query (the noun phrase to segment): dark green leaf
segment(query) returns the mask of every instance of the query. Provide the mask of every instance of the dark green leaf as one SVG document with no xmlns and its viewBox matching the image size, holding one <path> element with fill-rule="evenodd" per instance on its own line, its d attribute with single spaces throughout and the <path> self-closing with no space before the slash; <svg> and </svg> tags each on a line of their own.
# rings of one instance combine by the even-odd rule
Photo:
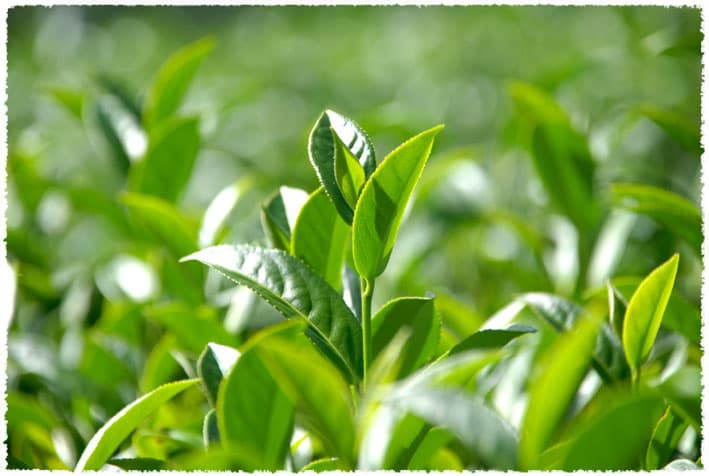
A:
<svg viewBox="0 0 709 476">
<path fill-rule="evenodd" d="M 601 323 L 599 317 L 590 313 L 587 318 L 579 321 L 578 325 L 566 335 L 562 334 L 544 356 L 542 373 L 531 385 L 528 407 L 520 430 L 519 458 L 522 469 L 538 469 L 540 456 L 552 440 L 554 434 L 588 369 Z"/>
<path fill-rule="evenodd" d="M 680 439 L 682 435 L 689 425 L 685 420 L 675 414 L 670 407 L 667 407 L 664 414 L 657 423 L 653 431 L 651 440 L 647 449 L 645 460 L 645 469 L 650 470 L 659 469 L 668 463 L 676 450 Z"/>
<path fill-rule="evenodd" d="M 217 413 L 216 409 L 212 408 L 205 416 L 203 426 L 203 434 L 204 446 L 207 447 L 219 444 L 220 438 Z"/>
<path fill-rule="evenodd" d="M 614 206 L 625 209 L 648 216 L 688 243 L 697 256 L 701 256 L 701 247 L 703 242 L 701 213 L 698 207 L 687 199 L 672 192 L 648 185 L 617 183 L 611 186 L 611 198 Z"/>
<path fill-rule="evenodd" d="M 538 331 L 534 328 L 529 326 L 515 324 L 505 329 L 487 329 L 481 330 L 472 334 L 454 346 L 446 355 L 454 355 L 464 351 L 476 349 L 488 349 L 502 347 L 514 339 L 528 333 L 532 333 Z"/>
<path fill-rule="evenodd" d="M 142 458 L 129 458 L 111 459 L 106 463 L 111 465 L 116 466 L 124 470 L 151 471 L 161 470 L 165 468 L 165 461 L 163 460 L 152 458 Z"/>
<path fill-rule="evenodd" d="M 678 268 L 679 255 L 675 254 L 674 256 L 651 272 L 640 284 L 631 298 L 627 308 L 624 320 L 622 339 L 626 357 L 634 375 L 637 375 L 642 364 L 652 348 L 671 294 Z"/>
<path fill-rule="evenodd" d="M 84 450 L 74 470 L 77 471 L 98 470 L 102 467 L 127 436 L 149 415 L 174 396 L 199 382 L 198 378 L 170 383 L 159 387 L 128 405 L 115 415 L 105 424 L 98 431 L 91 439 Z"/>
<path fill-rule="evenodd" d="M 342 282 L 342 271 L 349 235 L 349 227 L 342 220 L 325 194 L 323 188 L 318 188 L 303 205 L 293 228 L 291 240 L 291 254 L 301 259 L 311 266 L 315 272 L 325 279 L 334 289 L 339 290 Z"/>
<path fill-rule="evenodd" d="M 393 151 L 386 157 L 365 184 L 355 210 L 353 222 L 353 256 L 355 267 L 359 274 L 369 281 L 382 273 L 387 264 L 394 245 L 407 203 L 430 155 L 435 137 L 444 126 L 440 125 L 419 134 L 408 140 Z"/>
<path fill-rule="evenodd" d="M 406 297 L 393 300 L 385 304 L 372 318 L 372 347 L 374 356 L 379 355 L 400 329 L 405 328 L 410 330 L 409 337 L 400 354 L 400 362 L 399 377 L 406 376 L 430 360 L 436 348 L 440 332 L 440 323 L 435 311 L 433 298 Z"/>
<path fill-rule="evenodd" d="M 622 332 L 624 319 L 628 304 L 626 300 L 620 292 L 609 281 L 607 285 L 609 308 L 609 319 L 617 338 L 622 339 Z"/>
<path fill-rule="evenodd" d="M 131 168 L 131 174 L 129 181 L 132 191 L 159 197 L 173 203 L 177 201 L 190 178 L 201 144 L 198 118 L 181 118 L 168 121 L 150 132 L 147 151 L 141 161 Z"/>
<path fill-rule="evenodd" d="M 241 469 L 252 471 L 257 469 L 266 470 L 274 470 L 283 469 L 293 429 L 293 406 L 279 388 L 279 385 L 258 354 L 257 349 L 263 342 L 274 336 L 291 336 L 300 329 L 288 322 L 288 325 L 271 327 L 251 338 L 241 350 L 241 355 L 220 386 L 217 401 L 217 416 L 220 436 L 225 446 L 249 456 L 249 463 Z"/>
<path fill-rule="evenodd" d="M 177 111 L 193 77 L 205 57 L 213 50 L 215 43 L 212 38 L 204 38 L 183 48 L 175 53 L 163 63 L 147 92 L 144 107 L 143 121 L 146 129 L 152 129 Z"/>
<path fill-rule="evenodd" d="M 345 374 L 352 381 L 357 381 L 362 376 L 362 338 L 359 324 L 336 291 L 299 260 L 278 250 L 265 250 L 257 247 L 242 245 L 231 247 L 224 245 L 205 249 L 186 257 L 182 261 L 197 260 L 215 269 L 237 283 L 245 285 L 256 292 L 287 318 L 300 317 L 309 324 L 307 334 L 318 346 Z"/>
<path fill-rule="evenodd" d="M 348 224 L 352 223 L 353 215 L 353 209 L 347 202 L 338 185 L 335 170 L 335 142 L 333 132 L 358 160 L 365 173 L 365 177 L 369 177 L 377 166 L 373 147 L 365 132 L 353 121 L 331 110 L 326 110 L 320 117 L 310 133 L 308 147 L 310 160 L 325 191 L 343 220 Z"/>
<path fill-rule="evenodd" d="M 291 248 L 291 235 L 297 219 L 302 208 L 308 199 L 308 194 L 304 191 L 299 189 L 287 187 L 280 187 L 279 191 L 272 196 L 261 208 L 261 219 L 263 228 L 270 245 L 275 248 L 290 252 Z"/>
<path fill-rule="evenodd" d="M 209 343 L 200 356 L 197 363 L 198 374 L 206 391 L 210 404 L 214 407 L 217 401 L 219 387 L 225 375 L 227 375 L 239 358 L 241 354 L 237 350 L 230 347 L 213 343 Z"/>
</svg>

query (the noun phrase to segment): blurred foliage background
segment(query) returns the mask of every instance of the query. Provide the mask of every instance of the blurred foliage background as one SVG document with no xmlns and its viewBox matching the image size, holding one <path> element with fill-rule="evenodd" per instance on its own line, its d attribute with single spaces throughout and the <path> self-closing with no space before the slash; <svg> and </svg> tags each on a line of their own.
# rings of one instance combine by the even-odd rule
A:
<svg viewBox="0 0 709 476">
<path fill-rule="evenodd" d="M 195 41 L 210 36 L 216 44 L 195 74 L 178 114 L 199 119 L 199 151 L 188 181 L 170 208 L 198 248 L 205 241 L 264 242 L 258 207 L 281 185 L 313 191 L 318 181 L 307 159 L 307 134 L 321 111 L 328 107 L 355 119 L 370 134 L 380 161 L 388 151 L 412 135 L 435 124 L 445 123 L 386 273 L 381 277 L 374 303 L 382 303 L 394 294 L 419 295 L 432 290 L 474 326 L 524 291 L 546 291 L 580 299 L 612 277 L 642 277 L 677 250 L 682 255 L 677 290 L 688 304 L 698 309 L 702 266 L 697 244 L 649 212 L 639 214 L 610 190 L 613 183 L 645 184 L 670 191 L 698 206 L 700 191 L 700 16 L 699 9 L 652 7 L 337 7 L 14 7 L 8 16 L 8 257 L 17 279 L 17 297 L 9 338 L 8 428 L 11 458 L 33 467 L 70 468 L 94 431 L 129 400 L 189 369 L 189 363 L 209 340 L 235 345 L 255 328 L 279 318 L 245 292 L 233 290 L 209 273 L 204 286 L 200 268 L 178 267 L 169 235 L 154 234 L 124 196 L 127 167 L 143 154 L 150 139 L 140 127 L 140 109 L 152 80 L 168 55 Z M 561 107 L 591 153 L 593 198 L 603 217 L 591 230 L 577 226 L 536 171 L 523 106 L 536 92 Z M 195 444 L 203 413 L 191 409 L 202 397 L 188 392 L 132 437 L 140 454 L 161 457 Z M 203 226 L 206 207 L 225 189 L 239 198 L 225 208 L 224 227 L 215 239 Z M 587 234 L 605 237 L 589 244 Z"/>
</svg>

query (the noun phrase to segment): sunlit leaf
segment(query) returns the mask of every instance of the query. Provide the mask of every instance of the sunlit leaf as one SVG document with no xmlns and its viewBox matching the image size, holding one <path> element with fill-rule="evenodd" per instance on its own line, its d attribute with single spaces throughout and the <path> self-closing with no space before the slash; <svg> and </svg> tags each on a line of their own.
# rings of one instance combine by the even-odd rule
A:
<svg viewBox="0 0 709 476">
<path fill-rule="evenodd" d="M 213 407 L 216 405 L 219 387 L 225 375 L 227 375 L 240 357 L 240 353 L 234 348 L 214 343 L 209 343 L 200 356 L 197 362 L 197 370 L 210 402 Z"/>
<path fill-rule="evenodd" d="M 127 436 L 149 415 L 156 410 L 164 403 L 179 393 L 198 383 L 198 378 L 170 383 L 157 388 L 127 406 L 114 416 L 91 438 L 83 452 L 74 470 L 76 471 L 99 470 L 106 462 Z"/>
<path fill-rule="evenodd" d="M 335 144 L 335 177 L 337 185 L 350 208 L 354 209 L 356 203 L 361 189 L 364 184 L 366 179 L 364 170 L 357 159 L 339 137 L 333 129 L 332 131 Z"/>
<path fill-rule="evenodd" d="M 279 191 L 272 196 L 261 208 L 261 219 L 265 234 L 271 246 L 280 249 L 290 252 L 291 248 L 291 239 L 292 231 L 295 225 L 301 209 L 308 199 L 308 195 L 304 190 L 288 187 L 280 187 Z"/>
<path fill-rule="evenodd" d="M 649 274 L 638 287 L 629 301 L 624 320 L 622 337 L 623 345 L 628 362 L 634 375 L 637 375 L 642 364 L 652 348 L 671 294 L 678 268 L 679 256 L 676 254 Z"/>
<path fill-rule="evenodd" d="M 182 261 L 197 260 L 215 269 L 237 283 L 247 286 L 258 294 L 287 318 L 299 317 L 309 324 L 307 334 L 326 355 L 344 372 L 348 379 L 355 381 L 362 375 L 362 365 L 361 330 L 359 324 L 336 291 L 299 260 L 278 250 L 268 250 L 246 245 L 229 246 L 223 245 L 205 249 L 186 257 Z"/>
<path fill-rule="evenodd" d="M 428 159 L 436 136 L 444 126 L 440 125 L 421 133 L 399 146 L 386 157 L 367 181 L 357 203 L 352 226 L 353 230 L 353 255 L 355 267 L 359 274 L 368 280 L 372 280 L 384 270 L 389 260 L 408 201 Z"/>
<path fill-rule="evenodd" d="M 648 446 L 645 458 L 645 469 L 651 470 L 660 468 L 667 464 L 676 450 L 680 439 L 687 428 L 688 424 L 685 420 L 679 417 L 668 406 L 664 414 L 657 423 L 653 431 L 651 440 Z"/>
</svg>

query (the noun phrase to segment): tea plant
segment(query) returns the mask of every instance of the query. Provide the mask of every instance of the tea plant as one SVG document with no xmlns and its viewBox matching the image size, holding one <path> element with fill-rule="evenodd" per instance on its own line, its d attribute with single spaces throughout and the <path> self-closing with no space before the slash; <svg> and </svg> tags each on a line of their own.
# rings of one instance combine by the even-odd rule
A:
<svg viewBox="0 0 709 476">
<path fill-rule="evenodd" d="M 197 114 L 181 107 L 190 83 L 214 42 L 208 38 L 183 48 L 162 64 L 141 101 L 110 78 L 100 77 L 91 93 L 51 87 L 48 92 L 85 130 L 90 143 L 111 158 L 116 181 L 109 187 L 68 184 L 39 175 L 29 160 L 11 151 L 8 172 L 27 214 L 41 213 L 41 196 L 60 189 L 73 210 L 64 234 L 29 227 L 9 229 L 8 248 L 17 259 L 18 313 L 11 330 L 8 405 L 9 467 L 73 469 L 282 470 L 645 469 L 701 467 L 700 313 L 683 295 L 681 276 L 693 274 L 701 253 L 701 215 L 696 205 L 672 192 L 637 183 L 605 183 L 599 177 L 585 137 L 551 96 L 526 83 L 509 83 L 507 90 L 516 108 L 509 134 L 529 151 L 532 169 L 550 200 L 543 213 L 562 217 L 578 232 L 577 272 L 571 285 L 563 285 L 546 264 L 544 225 L 510 211 L 483 210 L 476 216 L 450 183 L 470 160 L 469 154 L 432 153 L 442 125 L 418 133 L 378 161 L 371 139 L 354 120 L 327 109 L 311 129 L 306 152 L 319 186 L 310 192 L 273 183 L 259 174 L 248 174 L 219 192 L 200 219 L 181 202 L 209 136 Z M 478 256 L 475 225 L 508 224 L 529 250 L 514 266 L 484 262 L 478 311 L 435 281 L 441 271 L 434 258 L 443 257 L 449 285 L 471 277 L 459 270 Z M 655 269 L 642 278 L 615 274 L 607 258 L 620 252 L 603 245 L 605 231 L 620 208 L 648 218 L 663 232 L 659 245 L 638 244 Z M 159 289 L 142 295 L 119 278 L 126 255 L 154 272 Z M 695 154 L 698 140 L 662 109 L 641 108 L 634 112 L 648 117 Z M 410 234 L 404 244 L 406 223 L 424 223 L 438 233 Z M 500 291 L 486 297 L 486 290 L 509 282 L 525 292 Z M 93 246 L 68 247 L 77 236 L 91 240 Z M 600 262 L 606 263 L 600 280 L 589 279 Z M 249 232 L 260 221 L 262 235 Z M 395 287 L 386 280 L 399 271 Z M 258 207 L 266 190 L 274 193 Z M 479 310 L 496 309 L 490 318 Z"/>
<path fill-rule="evenodd" d="M 209 453 L 196 456 L 203 460 L 216 451 L 225 467 L 252 470 L 404 469 L 408 468 L 587 469 L 656 468 L 668 464 L 681 430 L 698 423 L 698 367 L 684 367 L 663 381 L 648 361 L 671 296 L 679 261 L 677 254 L 646 277 L 628 301 L 609 283 L 607 296 L 595 296 L 582 308 L 553 295 L 531 294 L 520 299 L 562 335 L 543 354 L 538 376 L 531 383 L 527 408 L 518 434 L 482 396 L 481 387 L 489 377 L 484 372 L 506 357 L 512 340 L 536 331 L 535 327 L 492 320 L 450 348 L 439 342 L 441 324 L 435 296 L 394 298 L 375 311 L 371 307 L 377 278 L 386 268 L 408 203 L 442 126 L 423 131 L 398 147 L 377 164 L 374 148 L 363 130 L 355 122 L 332 111 L 322 113 L 309 138 L 309 158 L 322 185 L 303 200 L 283 189 L 262 207 L 262 222 L 272 248 L 249 245 L 218 245 L 187 255 L 181 262 L 199 261 L 237 284 L 249 288 L 288 320 L 267 327 L 236 347 L 208 343 L 197 363 L 198 378 L 162 385 L 119 412 L 90 440 L 75 469 L 100 469 L 140 420 L 173 396 L 191 386 L 200 385 L 211 407 L 204 418 L 204 444 Z M 586 406 L 579 404 L 579 386 L 591 373 L 601 377 L 601 388 Z M 679 381 L 696 386 L 678 388 Z"/>
</svg>

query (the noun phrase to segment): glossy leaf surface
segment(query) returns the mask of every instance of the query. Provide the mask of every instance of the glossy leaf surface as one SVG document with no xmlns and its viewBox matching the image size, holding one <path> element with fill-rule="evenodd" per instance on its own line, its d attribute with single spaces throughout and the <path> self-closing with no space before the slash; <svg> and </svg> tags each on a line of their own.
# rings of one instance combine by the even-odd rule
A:
<svg viewBox="0 0 709 476">
<path fill-rule="evenodd" d="M 366 133 L 353 121 L 331 110 L 326 110 L 319 118 L 310 134 L 308 148 L 310 161 L 315 170 L 320 182 L 323 186 L 327 195 L 342 218 L 348 224 L 352 223 L 353 215 L 353 209 L 347 202 L 338 185 L 335 170 L 335 141 L 333 137 L 333 132 L 358 160 L 365 173 L 365 177 L 369 177 L 377 166 L 373 147 Z"/>
<path fill-rule="evenodd" d="M 149 415 L 156 410 L 164 403 L 179 393 L 198 383 L 197 378 L 169 383 L 155 389 L 127 406 L 105 423 L 91 439 L 84 450 L 76 466 L 74 471 L 98 470 L 102 467 L 127 436 Z"/>
<path fill-rule="evenodd" d="M 268 250 L 246 245 L 229 246 L 223 245 L 205 249 L 184 258 L 183 261 L 197 260 L 217 270 L 236 283 L 245 285 L 258 294 L 287 318 L 299 317 L 309 324 L 307 334 L 330 359 L 354 382 L 362 375 L 361 329 L 358 322 L 337 292 L 299 260 L 278 250 Z"/>
<path fill-rule="evenodd" d="M 353 224 L 353 256 L 355 267 L 359 274 L 369 281 L 382 273 L 387 264 L 394 245 L 406 206 L 431 152 L 435 137 L 444 126 L 440 125 L 421 133 L 399 146 L 386 157 L 365 184 L 355 210 Z"/>
<path fill-rule="evenodd" d="M 291 248 L 291 234 L 301 209 L 308 199 L 308 195 L 304 190 L 282 186 L 266 203 L 262 205 L 261 218 L 264 231 L 271 246 L 280 249 L 290 252 Z"/>
<path fill-rule="evenodd" d="M 325 279 L 334 289 L 339 290 L 342 285 L 342 269 L 348 244 L 349 228 L 342 220 L 322 188 L 318 188 L 303 205 L 293 228 L 291 240 L 291 254 L 301 259 L 310 265 L 315 272 Z"/>
<path fill-rule="evenodd" d="M 216 406 L 219 387 L 225 375 L 228 374 L 234 365 L 240 357 L 240 353 L 234 348 L 214 343 L 209 343 L 200 356 L 197 362 L 197 368 L 198 374 L 207 393 L 208 399 L 212 406 Z"/>
<path fill-rule="evenodd" d="M 624 320 L 622 341 L 627 359 L 633 373 L 637 374 L 642 364 L 652 348 L 671 294 L 678 268 L 679 254 L 674 256 L 651 272 L 641 283 L 629 301 Z"/>
</svg>

